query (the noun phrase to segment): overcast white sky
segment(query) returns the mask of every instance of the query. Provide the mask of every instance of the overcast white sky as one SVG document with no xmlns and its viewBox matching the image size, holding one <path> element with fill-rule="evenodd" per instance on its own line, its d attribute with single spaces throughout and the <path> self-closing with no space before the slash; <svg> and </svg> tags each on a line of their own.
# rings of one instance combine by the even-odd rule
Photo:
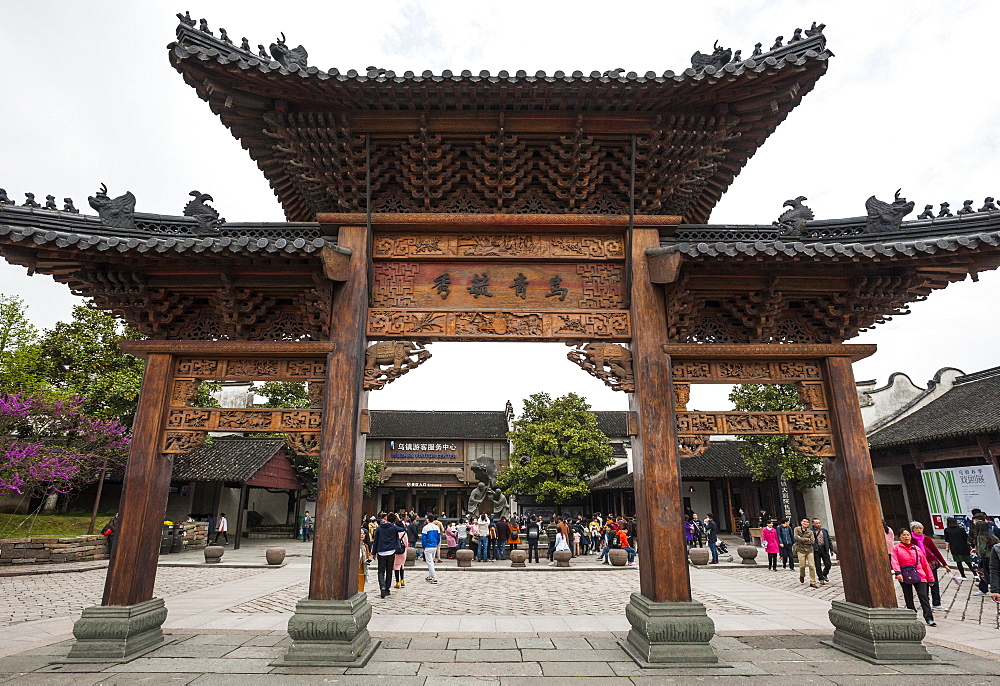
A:
<svg viewBox="0 0 1000 686">
<path fill-rule="evenodd" d="M 712 223 L 769 223 L 779 215 L 783 200 L 803 194 L 819 219 L 862 215 L 869 194 L 890 200 L 897 187 L 919 206 L 948 200 L 955 209 L 965 200 L 1000 196 L 1000 90 L 995 71 L 1000 2 L 663 2 L 368 2 L 364 3 L 146 2 L 4 2 L 0 27 L 0 186 L 20 202 L 25 191 L 74 198 L 81 209 L 103 181 L 114 195 L 131 189 L 139 211 L 179 215 L 192 188 L 211 193 L 229 221 L 280 221 L 284 218 L 265 179 L 245 152 L 168 63 L 166 46 L 173 38 L 178 10 L 207 19 L 212 30 L 225 27 L 233 39 L 269 44 L 284 30 L 290 45 L 305 44 L 311 65 L 345 71 L 374 65 L 397 71 L 572 70 L 682 71 L 695 50 L 710 52 L 713 40 L 749 55 L 758 40 L 767 46 L 816 20 L 827 24 L 828 47 L 836 54 L 828 73 L 753 158 L 714 211 Z M 563 344 L 436 344 L 433 358 L 422 367 L 370 397 L 376 409 L 497 409 L 537 391 L 582 393 L 599 409 L 626 409 L 626 399 L 567 362 Z M 998 329 L 995 305 L 1000 277 L 988 272 L 978 283 L 960 282 L 914 306 L 913 312 L 854 340 L 879 345 L 879 354 L 856 365 L 857 378 L 885 380 L 893 371 L 905 371 L 921 386 L 939 367 L 952 366 L 971 372 L 1000 364 L 992 339 Z M 76 297 L 44 275 L 28 278 L 22 268 L 0 263 L 0 292 L 23 296 L 40 328 L 68 318 Z M 719 394 L 692 398 L 697 409 L 722 409 Z"/>
</svg>

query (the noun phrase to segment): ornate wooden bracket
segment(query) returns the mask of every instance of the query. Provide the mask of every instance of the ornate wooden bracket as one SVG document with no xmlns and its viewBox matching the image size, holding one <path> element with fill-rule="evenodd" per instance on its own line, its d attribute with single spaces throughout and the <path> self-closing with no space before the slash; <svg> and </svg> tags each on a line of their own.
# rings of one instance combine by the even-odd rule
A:
<svg viewBox="0 0 1000 686">
<path fill-rule="evenodd" d="M 335 281 L 346 281 L 349 275 L 349 268 L 352 252 L 349 248 L 345 248 L 331 245 L 327 245 L 322 248 L 320 255 L 323 266 L 324 275 L 329 279 Z"/>
<path fill-rule="evenodd" d="M 634 392 L 634 376 L 631 352 L 623 345 L 603 342 L 585 343 L 568 343 L 566 344 L 578 346 L 567 354 L 568 359 L 576 364 L 589 374 L 601 380 L 614 391 Z"/>
<path fill-rule="evenodd" d="M 650 281 L 655 284 L 669 284 L 675 282 L 679 275 L 683 258 L 681 254 L 675 250 L 661 247 L 647 249 L 645 253 L 648 265 Z"/>
<path fill-rule="evenodd" d="M 686 458 L 697 457 L 705 453 L 709 447 L 710 443 L 710 436 L 681 436 L 678 441 L 679 453 L 681 458 Z"/>
<path fill-rule="evenodd" d="M 686 412 L 677 412 L 678 431 L 682 435 L 771 435 L 827 433 L 830 429 L 830 421 L 827 412 Z"/>
<path fill-rule="evenodd" d="M 679 382 L 681 383 L 673 383 L 674 395 L 675 411 L 686 411 L 690 396 L 690 383 Z"/>
<path fill-rule="evenodd" d="M 371 344 L 367 349 L 365 356 L 365 369 L 363 386 L 366 391 L 377 390 L 418 366 L 431 357 L 431 354 L 422 344 L 408 341 L 382 341 Z"/>
</svg>

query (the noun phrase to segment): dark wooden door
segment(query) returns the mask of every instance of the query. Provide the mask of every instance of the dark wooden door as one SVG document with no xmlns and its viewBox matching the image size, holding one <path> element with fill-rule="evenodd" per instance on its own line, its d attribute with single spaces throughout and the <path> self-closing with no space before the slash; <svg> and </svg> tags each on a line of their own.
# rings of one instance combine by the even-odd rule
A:
<svg viewBox="0 0 1000 686">
<path fill-rule="evenodd" d="M 878 485 L 878 491 L 883 517 L 888 525 L 897 533 L 904 528 L 908 528 L 909 522 L 902 485 Z"/>
</svg>

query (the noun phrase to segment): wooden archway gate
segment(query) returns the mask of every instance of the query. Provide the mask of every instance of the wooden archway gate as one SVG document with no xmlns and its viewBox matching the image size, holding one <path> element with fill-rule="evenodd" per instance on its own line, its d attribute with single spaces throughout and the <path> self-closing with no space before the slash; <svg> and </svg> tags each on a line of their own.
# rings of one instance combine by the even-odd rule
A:
<svg viewBox="0 0 1000 686">
<path fill-rule="evenodd" d="M 924 630 L 910 612 L 898 610 L 885 562 L 877 496 L 850 363 L 874 352 L 874 346 L 671 344 L 667 338 L 667 301 L 662 286 L 676 278 L 678 262 L 658 254 L 661 228 L 677 225 L 678 217 L 392 215 L 371 217 L 357 214 L 318 216 L 326 233 L 337 235 L 337 248 L 323 250 L 325 275 L 335 282 L 329 342 L 153 341 L 126 343 L 125 350 L 148 357 L 126 478 L 118 551 L 110 566 L 103 604 L 128 613 L 134 635 L 114 648 L 130 656 L 161 641 L 166 609 L 153 595 L 158 531 L 170 478 L 170 454 L 194 448 L 207 430 L 239 426 L 289 433 L 300 449 L 319 448 L 319 486 L 309 597 L 300 601 L 288 627 L 294 641 L 281 665 L 363 664 L 379 646 L 366 631 L 372 608 L 356 589 L 357 526 L 361 513 L 367 385 L 365 353 L 369 340 L 440 340 L 591 341 L 629 344 L 635 384 L 629 400 L 638 432 L 632 449 L 642 563 L 639 592 L 625 609 L 633 628 L 623 645 L 640 664 L 711 663 L 717 660 L 708 643 L 715 630 L 702 605 L 692 601 L 682 526 L 679 458 L 696 453 L 713 433 L 789 433 L 799 448 L 824 456 L 828 483 L 840 495 L 831 503 L 841 545 L 846 603 L 834 603 L 835 645 L 870 658 L 930 659 L 920 643 Z M 188 407 L 199 378 L 296 380 L 310 383 L 315 408 L 295 411 L 209 410 Z M 682 409 L 688 383 L 797 383 L 809 410 L 797 413 L 695 413 Z M 91 657 L 99 650 L 108 617 L 87 610 L 75 627 L 75 655 Z"/>
</svg>

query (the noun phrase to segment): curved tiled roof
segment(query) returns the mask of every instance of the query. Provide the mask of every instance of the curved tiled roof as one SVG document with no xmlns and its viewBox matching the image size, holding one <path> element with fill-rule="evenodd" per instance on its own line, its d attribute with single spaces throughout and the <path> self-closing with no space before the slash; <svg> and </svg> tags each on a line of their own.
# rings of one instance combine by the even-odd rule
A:
<svg viewBox="0 0 1000 686">
<path fill-rule="evenodd" d="M 825 72 L 830 56 L 824 35 L 818 34 L 752 58 L 697 70 L 610 74 L 574 72 L 443 72 L 439 74 L 377 70 L 363 73 L 281 63 L 241 49 L 182 22 L 177 28 L 177 40 L 168 46 L 170 61 L 250 154 L 269 181 L 290 220 L 310 220 L 319 212 L 357 211 L 364 192 L 364 149 L 353 149 L 361 135 L 369 132 L 377 183 L 372 185 L 373 204 L 403 202 L 388 191 L 383 199 L 378 193 L 407 180 L 397 161 L 387 162 L 378 151 L 389 157 L 414 136 L 445 133 L 445 143 L 459 156 L 457 140 L 472 135 L 469 122 L 491 123 L 512 136 L 533 137 L 540 150 L 517 153 L 538 156 L 575 130 L 598 136 L 602 154 L 597 177 L 606 178 L 602 189 L 614 197 L 603 213 L 627 213 L 628 199 L 620 186 L 629 182 L 618 158 L 627 158 L 631 133 L 651 140 L 652 148 L 638 155 L 649 162 L 649 184 L 637 185 L 637 211 L 664 214 L 685 214 L 690 221 L 706 221 L 715 205 L 749 159 Z M 545 194 L 545 184 L 528 181 L 524 187 L 525 203 L 530 191 Z M 436 211 L 432 193 L 418 211 Z M 549 113 L 543 127 L 529 115 Z M 499 206 L 497 212 L 537 211 Z M 461 155 L 475 156 L 467 139 Z M 434 118 L 432 124 L 421 124 L 420 115 Z M 560 116 L 570 122 L 564 126 L 551 117 Z M 652 140 L 666 131 L 665 139 Z"/>
<path fill-rule="evenodd" d="M 681 459 L 681 477 L 691 479 L 744 478 L 750 478 L 752 473 L 740 454 L 739 449 L 743 441 L 725 440 L 727 441 L 712 441 L 707 451 L 700 456 Z M 591 486 L 592 490 L 634 489 L 634 473 L 629 473 Z"/>
<path fill-rule="evenodd" d="M 211 444 L 194 450 L 190 453 L 175 456 L 171 479 L 175 482 L 245 482 L 251 480 L 263 466 L 267 464 L 285 444 L 284 439 L 231 437 L 214 437 Z"/>
<path fill-rule="evenodd" d="M 957 378 L 951 390 L 912 413 L 878 430 L 869 436 L 870 448 L 877 449 L 923 443 L 954 437 L 1000 432 L 1000 367 Z"/>
</svg>

